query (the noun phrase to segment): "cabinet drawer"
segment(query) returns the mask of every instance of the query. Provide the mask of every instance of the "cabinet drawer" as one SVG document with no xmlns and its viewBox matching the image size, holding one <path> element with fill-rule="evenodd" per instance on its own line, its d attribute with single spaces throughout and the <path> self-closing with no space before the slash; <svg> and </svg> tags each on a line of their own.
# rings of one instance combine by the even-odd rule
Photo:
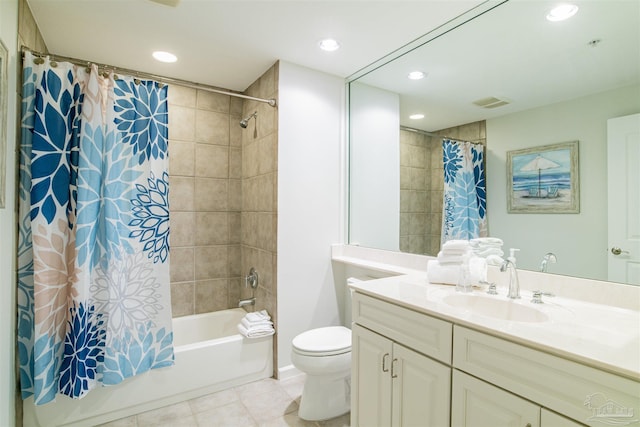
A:
<svg viewBox="0 0 640 427">
<path fill-rule="evenodd" d="M 353 321 L 365 327 L 432 358 L 449 365 L 451 364 L 452 324 L 448 322 L 433 318 L 421 313 L 379 300 L 356 292 L 352 297 L 353 311 Z"/>
<path fill-rule="evenodd" d="M 607 420 L 623 421 L 628 425 L 640 425 L 638 421 L 640 412 L 640 382 L 612 374 L 498 338 L 462 327 L 456 325 L 454 329 L 454 343 L 453 366 L 472 375 L 482 378 L 487 381 L 587 425 L 600 426 Z M 625 414 L 632 414 L 625 418 Z"/>
</svg>

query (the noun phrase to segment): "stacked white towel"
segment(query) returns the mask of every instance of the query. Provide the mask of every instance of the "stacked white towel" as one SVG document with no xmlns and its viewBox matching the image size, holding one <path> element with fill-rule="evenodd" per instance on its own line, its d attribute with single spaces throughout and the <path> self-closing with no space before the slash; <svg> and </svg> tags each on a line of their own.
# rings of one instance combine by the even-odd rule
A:
<svg viewBox="0 0 640 427">
<path fill-rule="evenodd" d="M 438 254 L 437 259 L 428 261 L 427 271 L 428 281 L 431 283 L 449 284 L 456 285 L 459 281 L 463 264 L 468 264 L 468 268 L 469 280 L 473 283 L 487 280 L 487 264 L 485 259 L 474 256 L 470 242 L 466 240 L 451 240 L 444 243 L 441 250 Z"/>
<path fill-rule="evenodd" d="M 483 238 L 478 238 L 470 240 L 469 244 L 475 256 L 481 257 L 486 259 L 488 264 L 493 265 L 502 265 L 504 253 L 502 249 L 503 243 L 501 239 L 493 237 L 485 237 Z"/>
<path fill-rule="evenodd" d="M 248 313 L 242 318 L 240 323 L 237 326 L 239 332 L 244 336 L 248 338 L 258 338 L 273 335 L 275 332 L 274 326 L 269 315 L 266 310 L 261 310 L 263 311 Z"/>
<path fill-rule="evenodd" d="M 437 257 L 440 264 L 454 264 L 458 265 L 464 262 L 469 256 L 470 249 L 471 249 L 469 241 L 465 240 L 451 240 L 444 243 L 441 250 L 438 254 Z"/>
</svg>

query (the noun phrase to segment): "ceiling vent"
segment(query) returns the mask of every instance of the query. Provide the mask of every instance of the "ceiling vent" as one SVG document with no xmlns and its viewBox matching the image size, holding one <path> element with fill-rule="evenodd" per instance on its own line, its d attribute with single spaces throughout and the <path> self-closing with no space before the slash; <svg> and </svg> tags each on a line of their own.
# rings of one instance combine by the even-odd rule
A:
<svg viewBox="0 0 640 427">
<path fill-rule="evenodd" d="M 490 109 L 500 107 L 509 104 L 510 102 L 504 99 L 500 99 L 495 97 L 488 97 L 473 102 L 473 105 L 474 104 L 480 107 Z"/>
</svg>

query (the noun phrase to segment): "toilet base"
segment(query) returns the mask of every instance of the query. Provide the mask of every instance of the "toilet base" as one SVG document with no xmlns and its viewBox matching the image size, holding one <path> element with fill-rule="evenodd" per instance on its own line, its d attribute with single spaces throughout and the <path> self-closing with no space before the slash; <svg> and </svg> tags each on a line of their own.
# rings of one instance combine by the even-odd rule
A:
<svg viewBox="0 0 640 427">
<path fill-rule="evenodd" d="M 298 412 L 298 416 L 304 420 L 313 421 L 321 421 L 337 417 L 345 414 L 350 411 L 350 390 L 351 386 L 350 373 L 349 374 L 322 376 L 307 375 L 302 394 Z"/>
</svg>

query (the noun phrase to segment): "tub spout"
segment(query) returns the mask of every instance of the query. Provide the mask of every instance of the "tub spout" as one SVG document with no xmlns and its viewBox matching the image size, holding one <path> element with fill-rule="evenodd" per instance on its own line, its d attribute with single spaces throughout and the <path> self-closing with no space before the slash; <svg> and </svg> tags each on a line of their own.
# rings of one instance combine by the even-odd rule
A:
<svg viewBox="0 0 640 427">
<path fill-rule="evenodd" d="M 240 299 L 238 307 L 243 307 L 247 305 L 255 305 L 256 299 L 257 298 L 253 297 L 252 298 L 241 300 Z"/>
</svg>

